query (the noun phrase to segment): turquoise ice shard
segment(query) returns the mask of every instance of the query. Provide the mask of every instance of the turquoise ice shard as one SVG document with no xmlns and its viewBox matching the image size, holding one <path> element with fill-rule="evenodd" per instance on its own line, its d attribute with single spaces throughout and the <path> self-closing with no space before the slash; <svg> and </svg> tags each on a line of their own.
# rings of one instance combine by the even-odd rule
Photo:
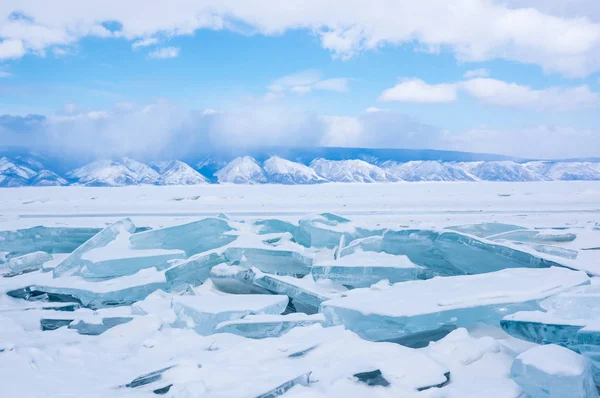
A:
<svg viewBox="0 0 600 398">
<path fill-rule="evenodd" d="M 520 226 L 511 224 L 497 223 L 494 222 L 490 223 L 485 223 L 469 224 L 446 227 L 445 229 L 451 230 L 483 238 L 508 232 L 513 231 L 525 229 L 525 227 Z"/>
<path fill-rule="evenodd" d="M 106 246 L 120 234 L 125 232 L 131 234 L 135 232 L 135 226 L 129 218 L 125 218 L 105 228 L 92 237 L 76 249 L 64 260 L 54 268 L 53 275 L 55 278 L 63 276 L 74 275 L 78 274 L 84 266 L 84 261 L 82 261 L 82 256 L 89 251 Z"/>
<path fill-rule="evenodd" d="M 0 266 L 0 270 L 4 267 L 9 269 L 12 274 L 17 274 L 29 272 L 34 271 L 41 269 L 43 264 L 51 260 L 52 260 L 52 255 L 41 251 L 30 253 L 22 256 L 16 257 L 11 258 L 8 262 Z"/>
<path fill-rule="evenodd" d="M 255 220 L 254 224 L 258 230 L 257 232 L 262 235 L 266 234 L 279 233 L 284 233 L 289 232 L 295 237 L 298 233 L 298 226 L 288 222 L 276 219 Z"/>
<path fill-rule="evenodd" d="M 341 245 L 338 249 L 337 253 L 336 258 L 350 255 L 357 251 L 374 252 L 382 252 L 382 243 L 383 239 L 382 236 L 371 236 L 364 238 L 360 238 L 353 241 L 346 245 Z"/>
<path fill-rule="evenodd" d="M 321 261 L 313 265 L 312 271 L 311 271 L 313 278 L 317 281 L 329 279 L 334 283 L 355 288 L 368 287 L 386 278 L 390 283 L 394 283 L 418 279 L 425 279 L 431 276 L 429 272 L 426 268 L 417 265 L 410 261 L 409 257 L 402 255 L 395 255 L 379 252 L 357 250 L 350 254 L 338 258 L 334 260 Z"/>
<path fill-rule="evenodd" d="M 198 254 L 184 260 L 174 263 L 165 273 L 166 280 L 170 290 L 178 291 L 189 286 L 199 286 L 209 278 L 211 268 L 225 261 L 222 255 L 214 253 L 210 254 Z"/>
<path fill-rule="evenodd" d="M 255 398 L 275 398 L 280 396 L 284 394 L 292 388 L 297 385 L 308 386 L 310 382 L 310 377 L 313 372 L 307 372 L 284 383 L 269 391 L 259 395 Z"/>
<path fill-rule="evenodd" d="M 188 257 L 199 253 L 221 247 L 230 243 L 236 239 L 237 235 L 233 234 L 234 229 L 229 225 L 228 221 L 221 218 L 208 218 L 181 225 L 146 231 L 134 234 L 130 239 L 133 249 L 153 249 L 160 248 L 170 250 L 183 250 Z"/>
<path fill-rule="evenodd" d="M 40 321 L 41 330 L 54 330 L 65 325 L 68 329 L 72 329 L 83 335 L 99 335 L 114 327 L 131 321 L 133 318 L 129 307 L 116 307 L 96 311 L 92 311 L 87 309 L 80 309 L 73 312 L 53 312 L 48 311 Z"/>
<path fill-rule="evenodd" d="M 270 291 L 254 284 L 254 280 L 256 276 L 256 272 L 254 270 L 239 266 L 220 264 L 211 269 L 210 274 L 210 278 L 215 287 L 217 287 L 220 291 L 232 294 L 269 294 Z"/>
<path fill-rule="evenodd" d="M 561 231 L 551 230 L 519 230 L 496 235 L 487 238 L 494 240 L 499 240 L 497 239 L 534 243 L 559 243 L 570 242 L 576 239 L 576 234 Z"/>
<path fill-rule="evenodd" d="M 64 302 L 77 303 L 84 307 L 94 309 L 129 305 L 143 299 L 151 293 L 158 289 L 166 289 L 167 286 L 164 273 L 151 268 L 142 270 L 133 275 L 102 281 L 92 282 L 77 276 L 65 277 L 47 280 L 43 283 L 33 285 L 7 292 L 8 296 L 33 301 Z"/>
<path fill-rule="evenodd" d="M 14 256 L 18 256 L 37 251 L 42 251 L 53 254 L 56 253 L 70 253 L 96 234 L 102 230 L 98 228 L 81 228 L 59 227 L 48 227 L 38 226 L 36 227 L 11 231 L 0 231 L 0 252 L 7 252 Z"/>
<path fill-rule="evenodd" d="M 342 296 L 323 303 L 321 307 L 329 325 L 342 324 L 364 338 L 377 341 L 395 339 L 416 333 L 435 330 L 445 325 L 465 326 L 478 322 L 498 324 L 505 315 L 519 311 L 540 309 L 539 301 L 548 297 L 579 285 L 589 284 L 589 278 L 585 273 L 557 267 L 545 269 L 508 269 L 487 274 L 446 277 L 438 277 L 428 280 L 410 281 L 389 285 L 379 283 L 369 288 L 351 290 Z"/>
<path fill-rule="evenodd" d="M 310 326 L 316 324 L 323 324 L 326 318 L 321 314 L 308 315 L 301 313 L 294 313 L 285 315 L 249 315 L 237 320 L 227 321 L 218 324 L 215 329 L 215 333 L 229 333 L 243 336 L 249 338 L 258 339 L 270 337 L 278 337 L 288 332 L 295 327 L 301 327 Z"/>
<path fill-rule="evenodd" d="M 545 345 L 532 348 L 520 354 L 514 361 L 510 373 L 511 377 L 525 392 L 530 398 L 598 398 L 598 392 L 592 378 L 592 369 L 590 361 L 586 358 L 565 348 L 555 345 Z"/>
<path fill-rule="evenodd" d="M 159 270 L 169 268 L 174 260 L 186 258 L 185 252 L 181 250 L 151 249 L 133 249 L 131 245 L 130 240 L 133 235 L 122 229 L 118 236 L 103 247 L 95 248 L 86 252 L 81 255 L 81 261 L 84 266 L 79 273 L 87 279 L 107 279 L 134 274 L 142 269 L 154 267 Z"/>
<path fill-rule="evenodd" d="M 210 293 L 194 295 L 174 296 L 172 303 L 178 323 L 187 325 L 203 336 L 214 333 L 215 327 L 221 322 L 238 319 L 248 315 L 259 314 L 279 315 L 285 311 L 289 299 L 285 296 L 271 295 L 238 295 Z"/>
<path fill-rule="evenodd" d="M 257 269 L 246 269 L 241 267 L 222 264 L 213 268 L 210 277 L 215 286 L 222 291 L 235 294 L 261 294 L 270 293 L 288 296 L 296 311 L 311 314 L 317 313 L 321 303 L 336 296 L 336 294 L 345 291 L 345 288 L 327 283 L 316 283 L 310 275 L 300 278 L 267 274 L 263 273 Z"/>
<path fill-rule="evenodd" d="M 308 257 L 297 251 L 278 247 L 274 248 L 232 247 L 228 247 L 224 254 L 228 261 L 249 268 L 254 267 L 264 272 L 280 275 L 301 276 L 307 275 L 310 272 L 312 264 L 312 258 Z"/>
<path fill-rule="evenodd" d="M 594 379 L 597 385 L 600 385 L 600 324 L 597 320 L 581 329 L 577 332 L 578 350 L 581 354 L 590 359 L 594 366 L 593 371 Z"/>
<path fill-rule="evenodd" d="M 447 276 L 466 274 L 475 274 L 498 271 L 507 268 L 544 268 L 562 265 L 544 258 L 538 257 L 526 252 L 517 250 L 506 246 L 477 239 L 471 236 L 451 231 L 444 231 L 407 229 L 401 230 L 388 231 L 383 235 L 382 244 L 382 252 L 398 255 L 406 255 L 410 260 L 418 265 L 428 268 L 433 274 Z"/>
<path fill-rule="evenodd" d="M 381 234 L 384 230 L 378 230 L 374 231 L 358 228 L 348 219 L 331 213 L 324 213 L 307 217 L 300 220 L 298 234 L 296 238 L 297 242 L 306 247 L 319 247 L 334 248 L 338 246 L 342 237 L 348 242 L 356 239 Z"/>
<path fill-rule="evenodd" d="M 600 285 L 590 285 L 577 287 L 548 298 L 540 302 L 540 307 L 545 311 L 522 311 L 507 316 L 501 321 L 501 325 L 504 330 L 515 337 L 540 344 L 557 344 L 575 351 L 579 351 L 578 333 L 580 329 L 600 319 Z"/>
</svg>

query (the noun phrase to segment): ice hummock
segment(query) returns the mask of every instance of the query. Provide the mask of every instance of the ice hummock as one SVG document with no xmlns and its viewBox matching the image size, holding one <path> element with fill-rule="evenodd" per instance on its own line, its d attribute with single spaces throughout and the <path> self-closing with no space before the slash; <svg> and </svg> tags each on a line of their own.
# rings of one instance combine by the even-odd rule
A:
<svg viewBox="0 0 600 398">
<path fill-rule="evenodd" d="M 278 337 L 288 332 L 295 327 L 303 327 L 318 324 L 322 325 L 325 321 L 324 315 L 320 314 L 309 315 L 302 313 L 294 313 L 285 315 L 249 315 L 237 320 L 227 321 L 218 324 L 215 329 L 215 333 L 230 333 L 240 335 L 249 338 L 258 339 L 272 337 Z"/>
<path fill-rule="evenodd" d="M 574 287 L 591 283 L 586 273 L 556 267 L 545 269 L 508 269 L 487 274 L 447 277 L 437 277 L 429 280 L 404 282 L 391 285 L 380 283 L 368 288 L 356 289 L 348 292 L 343 296 L 323 303 L 321 307 L 329 325 L 342 324 L 364 338 L 377 341 L 398 338 L 412 334 L 437 329 L 445 325 L 463 326 L 478 322 L 498 324 L 505 315 L 519 311 L 540 309 L 539 301 L 553 295 Z"/>
<path fill-rule="evenodd" d="M 206 290 L 200 294 L 177 296 L 172 297 L 172 305 L 179 324 L 184 324 L 192 328 L 198 333 L 202 335 L 213 334 L 217 325 L 223 322 L 238 319 L 248 315 L 265 314 L 278 315 L 284 312 L 288 303 L 288 297 L 277 295 L 234 295 L 223 293 L 217 293 Z"/>
<path fill-rule="evenodd" d="M 511 378 L 532 398 L 598 398 L 598 392 L 592 378 L 592 369 L 590 360 L 567 349 L 556 345 L 545 345 L 532 348 L 519 355 L 515 360 L 511 369 Z"/>
<path fill-rule="evenodd" d="M 393 255 L 381 252 L 367 251 L 357 250 L 350 254 L 339 257 L 333 260 L 321 261 L 313 265 L 311 273 L 313 277 L 316 281 L 325 280 L 330 280 L 335 283 L 355 288 L 368 287 L 384 279 L 388 280 L 390 283 L 394 283 L 419 279 L 426 279 L 431 276 L 427 269 L 413 263 L 407 256 L 401 255 Z"/>
<path fill-rule="evenodd" d="M 308 314 L 316 314 L 321 303 L 334 297 L 339 293 L 345 291 L 344 287 L 325 282 L 316 284 L 311 275 L 300 278 L 267 274 L 257 269 L 248 269 L 237 266 L 229 266 L 224 263 L 211 269 L 211 281 L 222 291 L 235 294 L 263 294 L 268 293 L 286 295 L 296 311 Z"/>
<path fill-rule="evenodd" d="M 132 234 L 122 227 L 118 234 L 114 239 L 104 246 L 91 249 L 81 255 L 80 261 L 83 266 L 79 273 L 88 279 L 102 279 L 113 278 L 133 274 L 142 269 L 154 267 L 159 270 L 169 268 L 174 260 L 183 259 L 186 257 L 185 252 L 181 250 L 149 249 L 136 249 L 132 248 L 131 241 Z"/>
<path fill-rule="evenodd" d="M 600 285 L 595 285 L 577 287 L 548 298 L 540 302 L 541 311 L 523 311 L 508 315 L 501 320 L 501 325 L 504 330 L 515 337 L 539 344 L 556 344 L 577 351 L 579 350 L 578 331 L 587 325 L 595 323 L 600 317 Z"/>
<path fill-rule="evenodd" d="M 306 275 L 310 272 L 312 265 L 312 258 L 308 257 L 297 251 L 284 248 L 236 247 L 229 247 L 224 254 L 229 262 L 238 264 L 248 268 L 254 267 L 264 272 L 281 275 L 287 275 L 301 277 Z"/>
<path fill-rule="evenodd" d="M 525 229 L 526 228 L 521 226 L 510 224 L 501 223 L 493 222 L 485 222 L 487 223 L 468 224 L 451 226 L 444 228 L 450 230 L 462 233 L 476 236 L 482 238 L 486 238 L 491 236 L 513 231 Z"/>
<path fill-rule="evenodd" d="M 476 238 L 472 236 L 450 231 L 444 231 L 413 229 L 404 229 L 402 230 L 391 230 L 384 233 L 382 241 L 382 251 L 393 255 L 405 255 L 416 264 L 427 268 L 435 275 L 447 276 L 467 274 L 476 274 L 496 271 L 508 268 L 544 268 L 563 265 L 542 257 L 535 256 L 527 252 Z"/>
<path fill-rule="evenodd" d="M 338 246 L 342 237 L 348 242 L 357 239 L 381 234 L 384 230 L 368 230 L 356 227 L 349 219 L 330 213 L 323 213 L 317 215 L 309 216 L 304 218 L 299 221 L 299 226 L 298 235 L 296 239 L 298 243 L 306 247 L 319 247 L 334 248 Z"/>
<path fill-rule="evenodd" d="M 213 267 L 225 261 L 224 257 L 216 253 L 200 254 L 192 256 L 185 260 L 177 261 L 164 273 L 170 290 L 179 290 L 184 289 L 189 286 L 198 286 L 205 282 L 208 278 Z"/>
<path fill-rule="evenodd" d="M 98 228 L 47 227 L 41 226 L 11 231 L 0 231 L 0 252 L 4 251 L 8 253 L 12 256 L 18 256 L 38 251 L 46 252 L 51 254 L 60 253 L 70 253 L 102 230 Z"/>
<path fill-rule="evenodd" d="M 82 259 L 84 254 L 92 250 L 104 247 L 117 238 L 118 234 L 125 233 L 133 234 L 136 228 L 132 221 L 127 217 L 105 228 L 92 237 L 76 249 L 64 260 L 54 268 L 53 273 L 55 278 L 64 276 L 77 275 L 82 269 L 85 263 Z"/>
<path fill-rule="evenodd" d="M 34 284 L 25 287 L 12 290 L 7 292 L 9 296 L 30 301 L 62 302 L 69 303 L 76 303 L 91 309 L 131 305 L 137 301 L 142 300 L 148 295 L 158 289 L 168 289 L 164 273 L 152 268 L 142 270 L 135 274 L 102 281 L 89 281 L 77 276 L 65 276 L 58 278 L 46 278 Z"/>
<path fill-rule="evenodd" d="M 143 249 L 155 249 L 159 248 L 169 250 L 183 250 L 187 257 L 224 246 L 234 241 L 237 237 L 227 220 L 220 218 L 213 217 L 200 220 L 181 225 L 146 231 L 134 234 L 130 239 L 132 248 L 140 250 Z"/>
<path fill-rule="evenodd" d="M 11 258 L 8 262 L 0 265 L 0 269 L 5 268 L 9 269 L 11 275 L 16 275 L 29 272 L 35 271 L 41 269 L 43 264 L 49 261 L 53 258 L 50 254 L 40 251 L 30 253 L 22 256 L 16 257 Z"/>
</svg>

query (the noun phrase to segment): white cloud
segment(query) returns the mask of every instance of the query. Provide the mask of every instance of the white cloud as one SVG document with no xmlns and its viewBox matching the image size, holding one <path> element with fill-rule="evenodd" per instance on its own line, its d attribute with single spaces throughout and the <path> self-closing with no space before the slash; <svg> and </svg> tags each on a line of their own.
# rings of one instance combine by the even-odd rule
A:
<svg viewBox="0 0 600 398">
<path fill-rule="evenodd" d="M 322 75 L 320 71 L 313 69 L 307 70 L 281 77 L 273 81 L 266 89 L 273 94 L 282 94 L 288 91 L 295 94 L 302 95 L 307 94 L 315 90 L 324 90 L 338 92 L 349 92 L 348 84 L 350 79 L 346 78 L 341 78 L 321 79 Z"/>
<path fill-rule="evenodd" d="M 458 134 L 447 135 L 444 145 L 446 149 L 488 153 L 495 153 L 527 158 L 550 159 L 561 159 L 583 157 L 600 157 L 600 129 L 578 129 L 561 126 L 547 126 L 543 125 L 504 130 L 485 128 L 477 128 Z"/>
<path fill-rule="evenodd" d="M 21 40 L 6 40 L 0 42 L 0 60 L 15 59 L 21 58 L 25 53 L 25 48 Z"/>
<path fill-rule="evenodd" d="M 5 78 L 14 76 L 10 73 L 5 71 L 0 70 L 0 78 Z"/>
<path fill-rule="evenodd" d="M 137 40 L 132 43 L 132 50 L 136 50 L 140 48 L 155 45 L 158 43 L 158 39 L 154 38 L 146 38 L 138 40 Z"/>
<path fill-rule="evenodd" d="M 144 107 L 118 108 L 111 110 L 83 110 L 75 106 L 69 106 L 63 111 L 41 122 L 21 124 L 22 130 L 10 131 L 10 125 L 1 125 L 6 116 L 0 117 L 0 142 L 35 149 L 53 150 L 66 157 L 91 156 L 97 157 L 130 155 L 141 159 L 171 158 L 189 155 L 201 148 L 218 151 L 227 149 L 269 145 L 288 146 L 310 146 L 321 145 L 355 147 L 406 148 L 419 149 L 423 148 L 495 153 L 532 158 L 600 157 L 600 129 L 577 129 L 561 126 L 533 126 L 505 130 L 477 128 L 457 133 L 450 133 L 393 111 L 381 112 L 367 112 L 354 116 L 319 115 L 263 102 L 254 102 L 251 106 L 228 112 L 216 112 L 194 111 L 163 100 Z M 26 119 L 39 118 L 30 114 Z"/>
<path fill-rule="evenodd" d="M 292 92 L 300 95 L 310 93 L 312 90 L 313 89 L 309 86 L 295 86 L 290 89 L 291 93 Z"/>
<path fill-rule="evenodd" d="M 379 96 L 379 101 L 388 102 L 394 101 L 418 103 L 445 103 L 457 101 L 457 88 L 456 84 L 429 84 L 417 78 L 412 78 L 403 80 L 394 87 L 386 90 Z"/>
<path fill-rule="evenodd" d="M 333 78 L 319 81 L 315 83 L 314 88 L 321 90 L 325 90 L 339 92 L 348 92 L 349 90 L 348 84 L 350 79 L 344 78 Z"/>
<path fill-rule="evenodd" d="M 160 48 L 153 51 L 153 52 L 149 53 L 149 57 L 151 58 L 158 59 L 163 59 L 174 58 L 178 57 L 180 53 L 180 49 L 176 47 L 163 47 L 165 48 Z"/>
<path fill-rule="evenodd" d="M 366 110 L 367 113 L 372 113 L 383 112 L 388 111 L 388 109 L 384 109 L 375 107 L 368 107 Z"/>
<path fill-rule="evenodd" d="M 489 77 L 490 73 L 489 69 L 473 69 L 475 70 L 470 70 L 466 72 L 463 76 L 464 78 L 469 79 L 479 77 Z"/>
<path fill-rule="evenodd" d="M 600 106 L 600 94 L 590 91 L 588 86 L 584 85 L 576 87 L 562 88 L 558 87 L 536 90 L 531 87 L 489 78 L 477 78 L 463 82 L 461 87 L 470 95 L 484 103 L 497 106 L 524 109 L 530 109 L 550 111 L 561 111 L 582 109 Z"/>
<path fill-rule="evenodd" d="M 460 61 L 483 61 L 498 58 L 539 65 L 547 72 L 557 72 L 570 76 L 584 76 L 600 70 L 600 23 L 584 18 L 570 18 L 597 15 L 597 0 L 588 0 L 577 4 L 578 11 L 567 16 L 556 8 L 546 7 L 543 2 L 530 0 L 526 3 L 510 0 L 511 7 L 506 6 L 502 0 L 423 0 L 419 1 L 405 0 L 371 0 L 366 8 L 363 0 L 291 0 L 280 2 L 261 0 L 250 2 L 243 0 L 174 0 L 167 2 L 150 2 L 142 0 L 89 2 L 82 8 L 80 0 L 55 0 L 49 8 L 46 0 L 5 0 L 0 3 L 0 15 L 6 16 L 17 10 L 28 16 L 28 20 L 16 20 L 5 18 L 0 21 L 0 38 L 22 42 L 25 50 L 12 54 L 15 59 L 26 52 L 40 53 L 49 46 L 70 44 L 88 35 L 103 36 L 121 36 L 133 41 L 159 34 L 173 36 L 190 34 L 199 29 L 230 29 L 238 32 L 240 23 L 257 34 L 278 35 L 290 29 L 305 29 L 316 34 L 320 38 L 322 46 L 339 58 L 346 59 L 360 52 L 388 45 L 414 43 L 420 48 L 452 51 Z M 111 32 L 102 26 L 102 21 L 116 20 L 123 26 L 119 31 Z M 552 4 L 563 4 L 557 0 L 552 0 Z M 530 8 L 518 8 L 525 4 Z"/>
</svg>

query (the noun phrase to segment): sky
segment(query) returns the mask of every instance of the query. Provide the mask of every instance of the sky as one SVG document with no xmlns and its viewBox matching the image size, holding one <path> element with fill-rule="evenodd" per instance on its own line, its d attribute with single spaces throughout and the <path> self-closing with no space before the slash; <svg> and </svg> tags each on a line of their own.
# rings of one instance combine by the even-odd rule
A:
<svg viewBox="0 0 600 398">
<path fill-rule="evenodd" d="M 172 0 L 168 2 L 133 0 L 52 0 L 3 0 L 0 4 L 0 145 L 49 150 L 72 156 L 99 156 L 173 157 L 230 148 L 272 145 L 439 149 L 494 153 L 530 158 L 600 157 L 600 2 L 596 0 L 369 0 Z"/>
</svg>

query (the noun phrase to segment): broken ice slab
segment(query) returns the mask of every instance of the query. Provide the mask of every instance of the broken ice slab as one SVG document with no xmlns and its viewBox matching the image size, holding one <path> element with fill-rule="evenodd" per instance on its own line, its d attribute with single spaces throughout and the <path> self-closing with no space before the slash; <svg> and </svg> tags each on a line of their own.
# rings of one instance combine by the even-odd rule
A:
<svg viewBox="0 0 600 398">
<path fill-rule="evenodd" d="M 98 228 L 80 228 L 58 227 L 48 227 L 38 226 L 36 227 L 11 231 L 0 231 L 0 252 L 6 252 L 13 256 L 18 256 L 37 251 L 41 251 L 53 254 L 56 253 L 70 253 L 96 234 L 102 230 Z"/>
<path fill-rule="evenodd" d="M 545 345 L 532 348 L 520 354 L 513 363 L 511 370 L 511 377 L 524 391 L 530 398 L 598 398 L 598 392 L 592 378 L 592 369 L 590 360 L 567 349 L 556 345 Z"/>
<path fill-rule="evenodd" d="M 88 281 L 80 277 L 74 276 L 45 280 L 41 283 L 32 285 L 7 292 L 11 297 L 33 301 L 64 302 L 77 303 L 84 307 L 95 309 L 109 307 L 130 305 L 135 302 L 143 299 L 148 295 L 158 289 L 168 289 L 164 274 L 154 269 L 144 269 L 133 275 L 107 280 L 95 282 Z"/>
<path fill-rule="evenodd" d="M 159 270 L 166 269 L 172 265 L 173 260 L 182 259 L 186 257 L 185 251 L 179 250 L 153 249 L 133 249 L 129 241 L 133 235 L 122 228 L 119 233 L 114 239 L 104 246 L 92 249 L 82 254 L 80 262 L 84 265 L 79 273 L 88 279 L 105 279 L 118 277 L 133 274 L 142 269 L 154 267 Z"/>
<path fill-rule="evenodd" d="M 231 247 L 226 250 L 224 254 L 228 261 L 249 268 L 254 267 L 262 271 L 278 275 L 287 275 L 301 277 L 306 275 L 310 272 L 312 265 L 312 258 L 308 257 L 297 251 L 274 248 L 253 248 Z"/>
<path fill-rule="evenodd" d="M 35 271 L 41 269 L 43 264 L 51 260 L 52 260 L 52 255 L 41 251 L 30 253 L 22 256 L 16 257 L 11 258 L 7 263 L 3 264 L 0 268 L 8 268 L 13 275 Z"/>
<path fill-rule="evenodd" d="M 173 264 L 165 273 L 166 280 L 171 290 L 178 291 L 190 286 L 196 286 L 200 285 L 206 281 L 210 274 L 210 270 L 215 266 L 225 261 L 224 257 L 216 253 L 212 253 L 207 255 L 199 254 L 193 256 L 185 260 L 179 261 Z"/>
<path fill-rule="evenodd" d="M 525 227 L 509 224 L 490 222 L 492 223 L 484 223 L 470 224 L 451 226 L 444 228 L 446 229 L 483 238 L 508 232 L 513 231 L 525 229 Z"/>
<path fill-rule="evenodd" d="M 545 311 L 525 311 L 506 316 L 501 322 L 502 328 L 512 336 L 539 344 L 557 344 L 578 351 L 578 331 L 584 327 L 600 318 L 600 285 L 591 285 L 574 288 L 541 301 L 539 306 Z"/>
<path fill-rule="evenodd" d="M 228 266 L 224 264 L 213 268 L 211 272 L 211 279 L 217 288 L 222 291 L 235 294 L 259 294 L 270 293 L 288 296 L 296 311 L 311 314 L 317 313 L 321 303 L 333 297 L 338 293 L 347 290 L 343 287 L 326 282 L 316 283 L 309 274 L 303 278 L 265 274 L 256 269 L 247 269 L 235 266 Z"/>
<path fill-rule="evenodd" d="M 185 251 L 187 257 L 203 252 L 224 246 L 235 240 L 237 236 L 231 233 L 235 230 L 228 224 L 227 220 L 219 218 L 206 218 L 201 220 L 181 225 L 146 231 L 134 234 L 130 239 L 133 249 L 153 249 L 160 248 L 170 250 L 181 250 Z"/>
<path fill-rule="evenodd" d="M 506 241 L 506 240 L 499 239 L 494 241 L 501 244 L 508 243 L 517 246 L 528 246 L 540 253 L 547 254 L 572 260 L 577 259 L 578 255 L 578 251 L 555 246 L 536 244 L 528 244 L 521 242 Z"/>
<path fill-rule="evenodd" d="M 373 252 L 382 252 L 382 236 L 371 236 L 369 237 L 357 239 L 344 246 L 338 248 L 336 258 L 347 256 L 352 254 L 358 251 Z"/>
<path fill-rule="evenodd" d="M 519 311 L 540 309 L 539 301 L 550 296 L 580 285 L 589 284 L 589 278 L 585 273 L 556 267 L 546 269 L 508 269 L 487 274 L 446 277 L 437 277 L 429 280 L 404 282 L 391 285 L 380 283 L 369 288 L 355 289 L 338 298 L 324 302 L 321 306 L 321 312 L 325 314 L 328 325 L 342 324 L 366 339 L 378 341 L 398 338 L 416 333 L 435 330 L 445 325 L 463 326 L 479 322 L 498 324 L 505 315 Z"/>
<path fill-rule="evenodd" d="M 504 233 L 488 237 L 488 239 L 495 240 L 509 240 L 530 243 L 560 243 L 571 242 L 577 238 L 576 234 L 555 230 L 519 230 L 521 231 L 516 231 Z"/>
<path fill-rule="evenodd" d="M 354 374 L 353 376 L 356 377 L 359 382 L 364 383 L 369 386 L 379 386 L 386 387 L 390 385 L 389 381 L 383 377 L 381 372 L 378 368 L 377 370 L 366 372 L 362 372 Z"/>
<path fill-rule="evenodd" d="M 249 315 L 237 320 L 221 322 L 215 329 L 215 333 L 229 333 L 243 336 L 249 338 L 258 339 L 270 337 L 278 337 L 288 332 L 295 327 L 303 327 L 318 324 L 323 324 L 326 318 L 321 314 L 309 315 L 302 313 L 295 313 L 284 315 Z"/>
<path fill-rule="evenodd" d="M 120 234 L 124 232 L 131 234 L 135 231 L 135 226 L 128 217 L 108 226 L 92 237 L 76 249 L 63 261 L 54 268 L 53 275 L 55 278 L 63 276 L 75 275 L 80 272 L 84 265 L 84 261 L 82 261 L 82 256 L 89 251 L 106 246 Z"/>
<path fill-rule="evenodd" d="M 325 280 L 330 280 L 334 283 L 355 288 L 368 287 L 386 278 L 390 283 L 394 283 L 419 279 L 426 279 L 432 276 L 430 272 L 425 268 L 417 265 L 410 261 L 409 257 L 402 255 L 393 255 L 385 253 L 358 250 L 353 253 L 345 256 L 340 257 L 334 260 L 322 261 L 314 265 L 311 272 L 313 277 L 316 281 Z"/>
<path fill-rule="evenodd" d="M 308 372 L 299 376 L 280 385 L 272 390 L 262 394 L 261 394 L 255 398 L 275 398 L 280 396 L 284 394 L 292 388 L 297 385 L 308 386 L 310 382 L 310 376 L 312 372 Z"/>
<path fill-rule="evenodd" d="M 593 364 L 593 374 L 596 384 L 600 386 L 600 323 L 597 321 L 594 322 L 579 330 L 577 334 L 578 344 L 578 350 L 582 355 L 591 360 Z"/>
<path fill-rule="evenodd" d="M 258 226 L 257 231 L 260 235 L 278 233 L 290 233 L 293 237 L 297 236 L 298 232 L 298 226 L 288 222 L 276 219 L 266 219 L 264 220 L 258 220 L 253 223 L 253 225 Z"/>
<path fill-rule="evenodd" d="M 298 243 L 306 247 L 319 247 L 334 248 L 339 245 L 342 236 L 347 243 L 355 239 L 382 234 L 384 230 L 369 230 L 358 228 L 349 220 L 343 217 L 330 213 L 323 213 L 321 214 L 307 217 L 299 221 L 299 229 L 296 239 Z"/>
<path fill-rule="evenodd" d="M 210 293 L 194 295 L 174 296 L 172 300 L 172 305 L 177 317 L 177 323 L 186 325 L 202 335 L 208 335 L 214 333 L 215 327 L 222 322 L 241 318 L 248 315 L 263 314 L 279 315 L 285 311 L 289 300 L 286 296 L 272 295 L 238 295 Z"/>
<path fill-rule="evenodd" d="M 477 274 L 496 271 L 508 268 L 544 268 L 562 265 L 544 258 L 538 257 L 526 252 L 502 245 L 481 240 L 457 232 L 428 230 L 407 229 L 401 230 L 388 231 L 383 235 L 382 244 L 382 251 L 393 255 L 406 255 L 411 261 L 420 266 L 426 267 L 435 275 L 447 276 L 467 274 Z"/>
</svg>

